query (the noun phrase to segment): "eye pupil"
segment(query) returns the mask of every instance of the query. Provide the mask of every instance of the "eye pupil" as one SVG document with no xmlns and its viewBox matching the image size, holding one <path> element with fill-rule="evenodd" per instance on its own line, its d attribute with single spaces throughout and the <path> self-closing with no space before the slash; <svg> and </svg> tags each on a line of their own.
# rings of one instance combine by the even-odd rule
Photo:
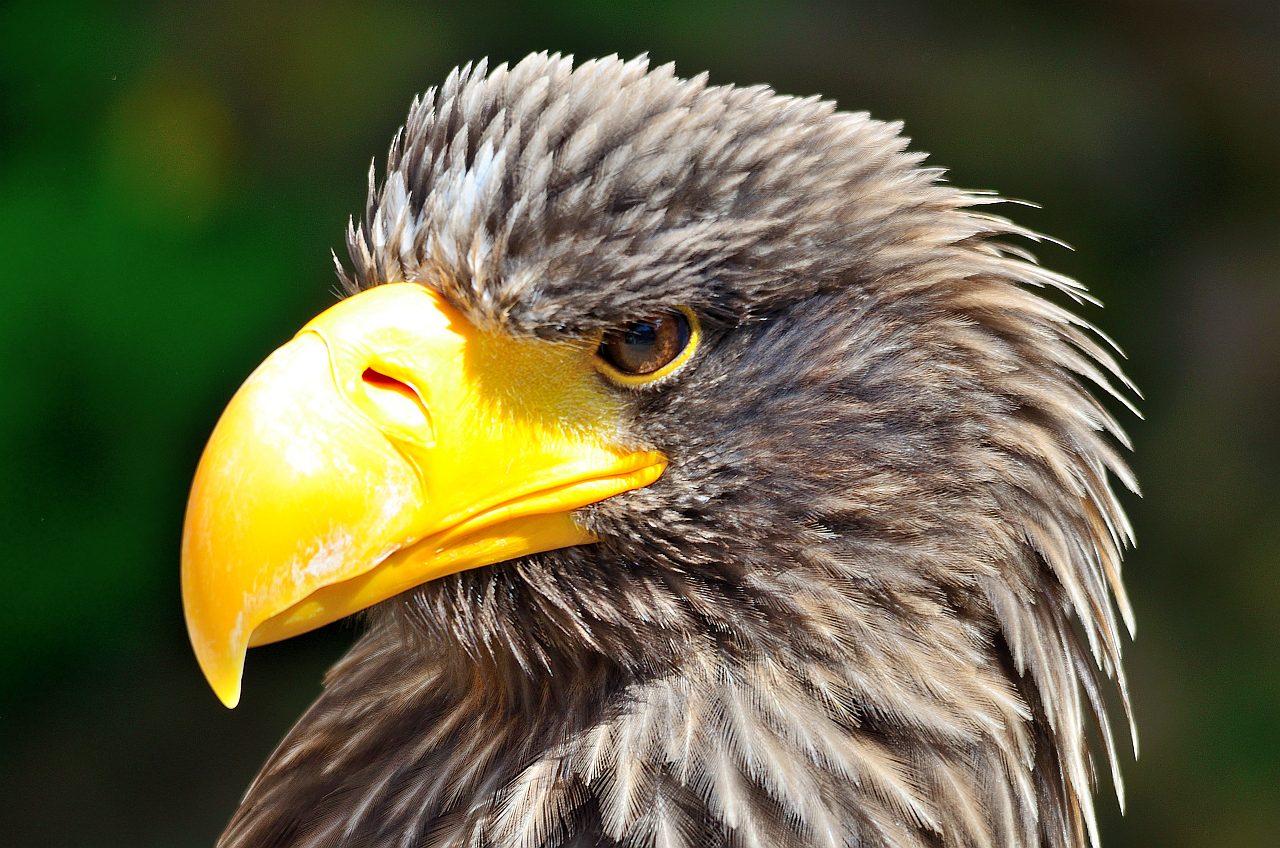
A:
<svg viewBox="0 0 1280 848">
<path fill-rule="evenodd" d="M 639 322 L 630 325 L 623 334 L 622 345 L 635 350 L 650 348 L 657 342 L 657 330 L 653 324 L 646 322 Z"/>
<path fill-rule="evenodd" d="M 688 344 L 690 337 L 690 328 L 687 317 L 681 313 L 672 313 L 661 317 L 634 322 L 619 330 L 606 333 L 600 347 L 600 356 L 622 373 L 630 375 L 644 375 L 656 372 L 677 358 Z"/>
</svg>

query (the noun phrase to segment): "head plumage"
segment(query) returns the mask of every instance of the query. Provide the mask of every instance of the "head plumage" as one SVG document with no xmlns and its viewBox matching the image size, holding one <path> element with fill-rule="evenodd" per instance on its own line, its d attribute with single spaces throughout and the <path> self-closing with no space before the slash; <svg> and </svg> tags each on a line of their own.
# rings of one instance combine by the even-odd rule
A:
<svg viewBox="0 0 1280 848">
<path fill-rule="evenodd" d="M 833 814 L 865 843 L 1081 846 L 1094 833 L 1088 717 L 1096 719 L 1113 769 L 1116 761 L 1097 669 L 1119 681 L 1121 623 L 1133 626 L 1118 567 L 1133 534 L 1110 481 L 1136 486 L 1113 443 L 1129 444 L 1090 384 L 1125 403 L 1126 381 L 1104 336 L 1035 288 L 1087 299 L 1079 283 L 1046 270 L 1003 238 L 1040 236 L 983 210 L 998 199 L 953 188 L 907 147 L 899 125 L 839 111 L 832 102 L 677 78 L 671 66 L 535 54 L 512 66 L 467 65 L 417 101 L 392 145 L 382 183 L 371 169 L 367 214 L 347 231 L 353 272 L 339 270 L 349 291 L 405 280 L 432 287 L 486 331 L 580 338 L 679 306 L 705 317 L 704 356 L 661 390 L 625 394 L 630 426 L 673 458 L 661 481 L 583 514 L 602 541 L 441 578 L 382 606 L 369 635 L 335 671 L 334 683 L 252 788 L 227 845 L 255 844 L 296 826 L 281 798 L 363 798 L 342 827 L 372 832 L 501 834 L 528 825 L 544 835 L 585 809 L 617 841 L 653 842 L 657 830 L 773 823 L 780 844 L 840 844 Z M 485 803 L 455 808 L 454 789 L 416 775 L 463 775 L 485 791 Z M 401 721 L 418 728 L 447 715 L 454 735 L 430 733 L 406 762 Z M 798 762 L 829 791 L 789 796 Z M 529 699 L 495 697 L 513 684 Z"/>
</svg>

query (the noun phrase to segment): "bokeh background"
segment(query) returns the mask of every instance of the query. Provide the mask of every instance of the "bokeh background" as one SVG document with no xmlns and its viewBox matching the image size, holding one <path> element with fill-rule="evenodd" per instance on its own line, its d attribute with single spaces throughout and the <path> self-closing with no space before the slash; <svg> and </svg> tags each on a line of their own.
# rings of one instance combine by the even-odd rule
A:
<svg viewBox="0 0 1280 848">
<path fill-rule="evenodd" d="M 0 844 L 7 846 L 211 846 L 258 766 L 319 689 L 322 672 L 355 636 L 347 624 L 250 654 L 243 706 L 226 712 L 205 685 L 186 644 L 177 585 L 179 535 L 186 488 L 205 438 L 226 400 L 257 362 L 336 296 L 330 249 L 340 252 L 347 215 L 362 210 L 369 160 L 382 157 L 413 96 L 468 59 L 516 60 L 533 50 L 650 56 L 719 83 L 769 83 L 782 93 L 823 95 L 906 125 L 908 134 L 957 184 L 1041 203 L 1004 212 L 1075 247 L 1039 247 L 1044 262 L 1086 282 L 1107 306 L 1085 313 L 1125 347 L 1146 420 L 1127 417 L 1145 497 L 1128 499 L 1140 541 L 1125 567 L 1140 629 L 1127 654 L 1142 742 L 1141 759 L 1127 762 L 1128 814 L 1102 800 L 1103 846 L 1273 846 L 1280 831 L 1280 50 L 1280 4 L 1273 2 L 786 2 L 782 0 L 469 2 L 70 2 L 25 0 L 0 4 Z"/>
</svg>

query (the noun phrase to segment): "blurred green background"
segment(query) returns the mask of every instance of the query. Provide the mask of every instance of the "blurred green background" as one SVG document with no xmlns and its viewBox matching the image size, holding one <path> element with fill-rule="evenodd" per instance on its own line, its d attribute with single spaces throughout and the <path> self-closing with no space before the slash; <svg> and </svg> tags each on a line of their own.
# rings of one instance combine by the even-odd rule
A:
<svg viewBox="0 0 1280 848">
<path fill-rule="evenodd" d="M 176 561 L 186 488 L 205 438 L 233 390 L 261 358 L 336 297 L 329 250 L 340 252 L 347 215 L 362 210 L 369 159 L 382 156 L 412 97 L 467 59 L 515 60 L 538 48 L 590 56 L 647 52 L 687 76 L 708 69 L 713 83 L 769 83 L 782 93 L 832 96 L 843 106 L 906 122 L 907 132 L 956 183 L 1044 204 L 1004 212 L 1076 248 L 1041 247 L 1043 261 L 1086 282 L 1108 307 L 1085 314 L 1125 346 L 1147 420 L 1127 418 L 1145 499 L 1128 498 L 1140 542 L 1125 568 L 1140 627 L 1128 654 L 1143 755 L 1127 765 L 1128 815 L 1102 799 L 1103 846 L 1275 846 L 1280 818 L 1280 76 L 1280 4 L 1220 2 L 780 2 L 484 2 L 80 3 L 28 0 L 0 6 L 0 841 L 4 846 L 210 846 L 264 757 L 318 691 L 321 673 L 354 637 L 344 625 L 250 654 L 243 706 L 226 712 L 204 684 L 184 639 Z"/>
</svg>

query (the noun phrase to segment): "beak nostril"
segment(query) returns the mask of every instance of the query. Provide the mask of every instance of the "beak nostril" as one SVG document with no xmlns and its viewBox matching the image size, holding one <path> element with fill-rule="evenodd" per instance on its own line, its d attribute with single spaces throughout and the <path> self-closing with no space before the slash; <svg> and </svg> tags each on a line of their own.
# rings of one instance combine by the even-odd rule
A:
<svg viewBox="0 0 1280 848">
<path fill-rule="evenodd" d="M 367 396 L 387 420 L 412 430 L 430 427 L 430 417 L 423 401 L 416 390 L 409 384 L 371 368 L 366 368 L 362 375 Z"/>
<path fill-rule="evenodd" d="M 418 399 L 415 391 L 409 386 L 403 382 L 385 374 L 379 372 L 372 368 L 366 368 L 362 375 L 363 381 L 369 386 L 397 392 L 409 398 Z"/>
</svg>

